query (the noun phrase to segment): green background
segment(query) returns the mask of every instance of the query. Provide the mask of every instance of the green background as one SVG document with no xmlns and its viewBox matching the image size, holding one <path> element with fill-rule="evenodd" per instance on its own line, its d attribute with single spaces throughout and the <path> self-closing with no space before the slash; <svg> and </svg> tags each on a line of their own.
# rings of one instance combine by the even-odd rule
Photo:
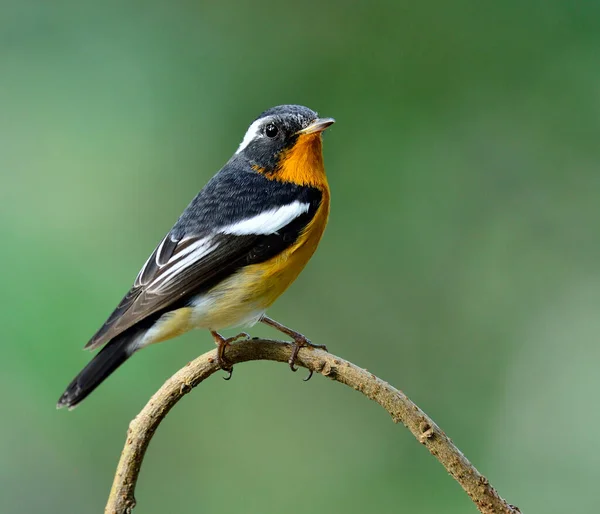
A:
<svg viewBox="0 0 600 514">
<path fill-rule="evenodd" d="M 600 2 L 546 0 L 385 2 L 237 2 L 104 2 L 5 0 L 0 1 L 0 326 L 0 513 L 98 513 L 103 509 L 129 422 L 163 381 L 192 358 L 214 347 L 208 333 L 199 331 L 137 354 L 74 412 L 55 411 L 56 399 L 91 355 L 80 350 L 129 287 L 142 263 L 196 192 L 232 154 L 254 116 L 277 103 L 302 103 L 338 121 L 325 136 L 325 158 L 332 191 L 331 221 L 318 252 L 295 285 L 269 310 L 272 316 L 402 389 L 430 414 L 507 499 L 529 513 L 596 512 L 600 449 L 595 430 L 599 423 L 600 299 Z M 184 399 L 161 426 L 147 453 L 137 492 L 139 513 L 363 513 L 475 513 L 474 506 L 433 457 L 384 411 L 354 391 L 317 376 L 307 384 L 281 364 L 241 364 L 229 384 L 214 376 Z M 252 334 L 278 337 L 266 327 L 254 327 Z"/>
</svg>

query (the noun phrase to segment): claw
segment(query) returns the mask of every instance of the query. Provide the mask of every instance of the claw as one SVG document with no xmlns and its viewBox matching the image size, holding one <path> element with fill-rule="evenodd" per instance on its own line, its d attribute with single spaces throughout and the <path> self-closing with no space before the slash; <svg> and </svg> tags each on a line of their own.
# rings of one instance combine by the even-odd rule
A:
<svg viewBox="0 0 600 514">
<path fill-rule="evenodd" d="M 303 335 L 289 328 L 266 316 L 261 317 L 261 322 L 262 322 L 272 327 L 289 336 L 293 339 L 292 353 L 288 362 L 290 368 L 294 373 L 298 369 L 295 365 L 299 351 L 303 347 L 307 346 L 313 348 L 323 349 L 328 352 L 326 345 L 314 344 Z M 309 374 L 303 381 L 309 381 L 313 374 L 313 370 L 310 370 Z"/>
<path fill-rule="evenodd" d="M 233 366 L 230 365 L 225 357 L 225 349 L 232 343 L 242 338 L 246 339 L 250 338 L 249 334 L 243 332 L 227 339 L 222 336 L 215 331 L 211 331 L 213 338 L 218 349 L 217 356 L 217 362 L 219 367 L 228 373 L 227 377 L 223 377 L 224 380 L 230 380 L 233 373 Z"/>
<path fill-rule="evenodd" d="M 238 340 L 243 339 L 250 339 L 250 335 L 249 334 L 245 332 L 242 332 L 234 336 L 227 339 L 226 340 L 228 344 L 230 344 Z"/>
</svg>

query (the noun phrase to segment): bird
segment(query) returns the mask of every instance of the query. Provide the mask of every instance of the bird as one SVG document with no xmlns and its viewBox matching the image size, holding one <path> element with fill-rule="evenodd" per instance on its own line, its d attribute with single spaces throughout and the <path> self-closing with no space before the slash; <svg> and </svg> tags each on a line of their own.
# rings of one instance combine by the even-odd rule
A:
<svg viewBox="0 0 600 514">
<path fill-rule="evenodd" d="M 225 350 L 235 340 L 250 337 L 244 332 L 228 339 L 217 332 L 227 328 L 252 326 L 260 321 L 291 337 L 293 343 L 289 366 L 294 371 L 298 350 L 305 346 L 327 348 L 312 343 L 304 336 L 267 316 L 266 311 L 297 277 L 314 253 L 327 225 L 330 208 L 330 190 L 325 172 L 322 150 L 322 132 L 336 121 L 332 118 L 320 118 L 315 111 L 300 105 L 280 105 L 264 111 L 251 123 L 233 156 L 206 184 L 193 199 L 141 268 L 131 288 L 106 321 L 84 347 L 91 350 L 102 348 L 72 381 L 60 397 L 56 407 L 74 408 L 134 353 L 154 343 L 162 342 L 197 328 L 209 330 L 217 346 L 217 362 L 231 376 L 233 369 L 226 359 Z"/>
</svg>

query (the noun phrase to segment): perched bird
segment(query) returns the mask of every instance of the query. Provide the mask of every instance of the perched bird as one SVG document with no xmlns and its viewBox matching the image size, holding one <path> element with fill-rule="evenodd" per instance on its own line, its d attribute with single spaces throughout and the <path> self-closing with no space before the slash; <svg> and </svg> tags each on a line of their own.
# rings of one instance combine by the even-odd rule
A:
<svg viewBox="0 0 600 514">
<path fill-rule="evenodd" d="M 103 348 L 75 378 L 60 398 L 56 407 L 74 407 L 84 399 L 121 364 L 137 351 L 153 343 L 164 341 L 196 328 L 209 329 L 217 345 L 219 364 L 231 374 L 232 369 L 225 359 L 224 351 L 229 343 L 245 334 L 226 339 L 216 331 L 224 328 L 252 325 L 260 321 L 277 329 L 294 339 L 294 347 L 289 364 L 293 371 L 298 350 L 305 345 L 314 346 L 302 335 L 278 323 L 265 315 L 267 309 L 297 277 L 315 251 L 327 224 L 330 202 L 330 192 L 323 165 L 321 133 L 335 121 L 331 118 L 320 118 L 309 108 L 297 105 L 281 105 L 263 112 L 249 127 L 235 154 L 195 197 L 143 266 L 132 287 L 105 323 L 85 346 L 90 349 Z"/>
</svg>

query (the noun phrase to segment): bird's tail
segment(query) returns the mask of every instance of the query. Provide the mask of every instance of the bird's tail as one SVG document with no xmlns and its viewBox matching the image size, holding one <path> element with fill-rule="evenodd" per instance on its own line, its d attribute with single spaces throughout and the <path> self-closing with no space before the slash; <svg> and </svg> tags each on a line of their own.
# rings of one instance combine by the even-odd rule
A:
<svg viewBox="0 0 600 514">
<path fill-rule="evenodd" d="M 125 361 L 138 349 L 138 344 L 140 332 L 127 330 L 108 343 L 87 365 L 72 381 L 60 398 L 57 404 L 57 408 L 66 407 L 70 409 L 75 407 L 83 400 Z"/>
</svg>

